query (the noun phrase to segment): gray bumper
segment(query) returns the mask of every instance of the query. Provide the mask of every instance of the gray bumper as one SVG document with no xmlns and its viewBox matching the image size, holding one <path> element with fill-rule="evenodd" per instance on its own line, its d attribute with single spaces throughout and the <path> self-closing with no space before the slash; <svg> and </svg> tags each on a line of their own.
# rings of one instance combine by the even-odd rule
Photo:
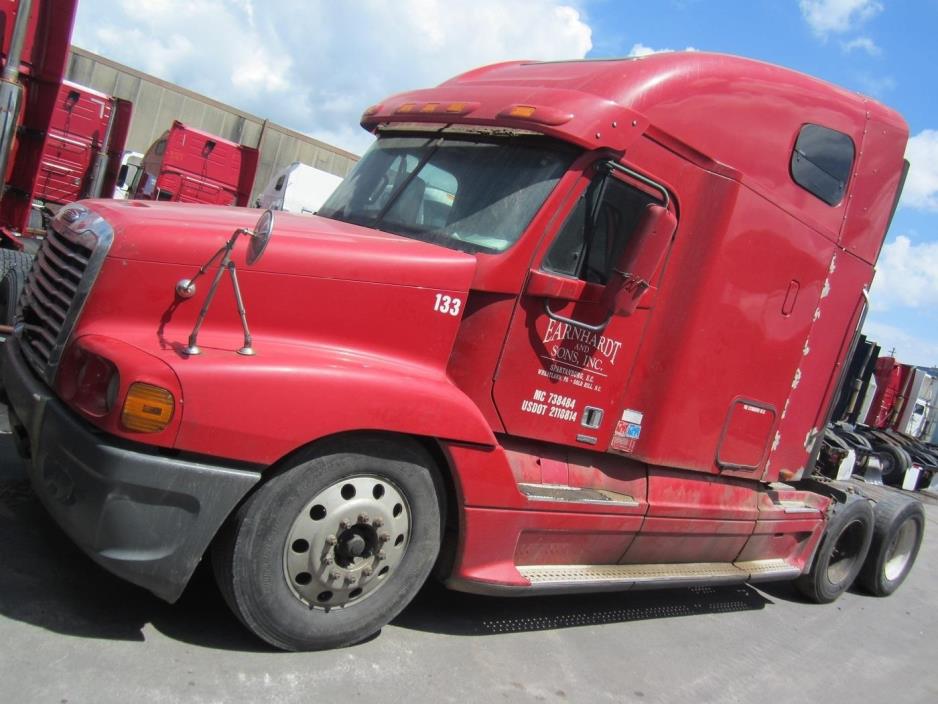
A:
<svg viewBox="0 0 938 704">
<path fill-rule="evenodd" d="M 2 392 L 11 412 L 11 421 L 32 458 L 28 469 L 34 490 L 57 523 L 84 552 L 109 571 L 171 602 L 177 600 L 222 522 L 241 499 L 260 479 L 259 471 L 167 457 L 97 431 L 66 408 L 32 372 L 22 357 L 15 338 L 0 344 Z"/>
</svg>

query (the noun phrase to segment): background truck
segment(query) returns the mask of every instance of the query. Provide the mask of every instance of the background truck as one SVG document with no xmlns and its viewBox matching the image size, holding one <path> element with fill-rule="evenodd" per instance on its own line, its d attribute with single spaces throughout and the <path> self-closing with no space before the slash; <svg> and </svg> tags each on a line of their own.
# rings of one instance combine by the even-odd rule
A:
<svg viewBox="0 0 938 704">
<path fill-rule="evenodd" d="M 132 199 L 248 206 L 258 163 L 259 153 L 257 149 L 235 143 L 185 125 L 177 120 L 147 151 L 142 160 L 140 170 L 132 187 Z"/>
<path fill-rule="evenodd" d="M 300 162 L 294 162 L 274 174 L 255 202 L 256 207 L 300 214 L 314 214 L 342 181 L 341 177 Z"/>
<path fill-rule="evenodd" d="M 12 337 L 2 348 L 2 385 L 18 445 L 29 459 L 32 485 L 52 516 L 89 556 L 115 574 L 174 602 L 208 550 L 223 597 L 246 627 L 285 650 L 336 647 L 369 637 L 404 608 L 431 572 L 452 588 L 493 595 L 523 595 L 793 579 L 808 600 L 832 602 L 857 579 L 873 595 L 895 592 L 912 568 L 925 530 L 922 504 L 886 490 L 873 492 L 817 474 L 827 426 L 857 340 L 874 267 L 902 186 L 908 128 L 898 114 L 869 99 L 785 69 L 729 56 L 694 52 L 586 62 L 509 62 L 470 71 L 436 87 L 389 97 L 365 111 L 361 124 L 379 138 L 314 217 L 277 214 L 175 203 L 86 200 L 60 210 L 30 274 Z"/>
<path fill-rule="evenodd" d="M 862 335 L 847 368 L 846 382 L 832 415 L 832 423 L 827 429 L 821 455 L 821 468 L 829 477 L 842 478 L 856 474 L 869 483 L 899 486 L 908 490 L 927 489 L 933 491 L 938 490 L 938 447 L 935 443 L 935 430 L 938 420 L 936 377 L 924 369 L 900 363 L 893 356 L 880 356 L 880 347 Z"/>
<path fill-rule="evenodd" d="M 131 116 L 131 104 L 63 80 L 77 1 L 69 0 L 54 3 L 47 0 L 1 0 L 0 5 L 0 24 L 2 31 L 3 80 L 0 84 L 0 98 L 4 107 L 0 129 L 0 174 L 3 178 L 0 196 L 0 228 L 4 236 L 2 246 L 20 248 L 34 243 L 22 235 L 43 234 L 48 220 L 60 205 L 82 198 L 110 195 L 113 190 Z"/>
<path fill-rule="evenodd" d="M 61 205 L 88 197 L 110 197 L 114 192 L 131 118 L 132 104 L 128 101 L 112 97 L 64 80 L 60 88 L 41 154 L 39 167 L 32 190 L 35 216 L 38 210 L 53 215 Z M 49 215 L 41 218 L 35 217 L 31 230 L 44 235 Z"/>
</svg>

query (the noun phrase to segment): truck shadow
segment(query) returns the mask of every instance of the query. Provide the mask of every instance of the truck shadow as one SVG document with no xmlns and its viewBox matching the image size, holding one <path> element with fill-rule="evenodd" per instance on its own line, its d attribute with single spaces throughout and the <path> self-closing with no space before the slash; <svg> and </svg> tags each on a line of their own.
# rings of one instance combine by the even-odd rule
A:
<svg viewBox="0 0 938 704">
<path fill-rule="evenodd" d="M 84 555 L 49 518 L 24 477 L 20 463 L 7 439 L 0 439 L 0 579 L 0 621 L 5 618 L 66 635 L 86 638 L 144 642 L 149 628 L 180 642 L 213 649 L 261 653 L 273 650 L 247 632 L 223 602 L 206 564 L 201 565 L 182 598 L 173 606 L 105 572 Z M 484 636 L 666 618 L 758 610 L 773 602 L 748 586 L 683 588 L 669 590 L 521 598 L 493 598 L 453 592 L 433 583 L 426 586 L 410 606 L 392 622 L 392 626 L 425 632 L 465 636 Z"/>
<path fill-rule="evenodd" d="M 393 621 L 392 625 L 415 630 L 462 636 L 480 636 L 539 631 L 586 626 L 592 626 L 667 618 L 759 610 L 772 603 L 756 590 L 744 585 L 712 587 L 698 587 L 628 592 L 512 598 L 494 598 L 454 592 L 435 583 L 427 585 L 407 609 Z"/>
</svg>

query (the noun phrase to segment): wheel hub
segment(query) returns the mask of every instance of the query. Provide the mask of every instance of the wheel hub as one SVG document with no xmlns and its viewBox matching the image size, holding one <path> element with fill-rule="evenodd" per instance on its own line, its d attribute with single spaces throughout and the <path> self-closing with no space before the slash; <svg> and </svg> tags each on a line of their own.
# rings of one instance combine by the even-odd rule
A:
<svg viewBox="0 0 938 704">
<path fill-rule="evenodd" d="M 337 539 L 337 544 L 334 551 L 336 563 L 344 567 L 351 565 L 358 558 L 368 558 L 374 554 L 378 539 L 376 531 L 370 526 L 357 526 L 343 532 Z"/>
<path fill-rule="evenodd" d="M 294 595 L 311 608 L 328 609 L 347 606 L 365 598 L 379 588 L 400 563 L 408 547 L 411 528 L 410 509 L 400 490 L 383 478 L 368 475 L 350 477 L 331 485 L 314 496 L 294 520 L 284 547 L 284 569 L 287 582 Z"/>
</svg>

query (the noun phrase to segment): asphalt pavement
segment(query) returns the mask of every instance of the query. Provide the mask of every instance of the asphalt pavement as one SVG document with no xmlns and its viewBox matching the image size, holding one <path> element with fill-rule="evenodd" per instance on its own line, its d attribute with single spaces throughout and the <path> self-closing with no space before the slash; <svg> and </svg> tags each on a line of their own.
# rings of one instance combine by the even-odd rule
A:
<svg viewBox="0 0 938 704">
<path fill-rule="evenodd" d="M 938 502 L 929 499 L 926 540 L 913 573 L 897 594 L 883 600 L 851 592 L 829 607 L 804 603 L 788 584 L 667 590 L 618 594 L 517 599 L 470 596 L 429 584 L 405 612 L 370 641 L 343 650 L 297 654 L 275 652 L 245 631 L 223 603 L 207 569 L 201 568 L 181 600 L 172 606 L 104 572 L 79 552 L 49 519 L 31 491 L 8 434 L 0 436 L 0 702 L 65 704 L 123 702 L 299 702 L 341 704 L 364 702 L 634 702 L 649 703 L 770 702 L 938 702 Z"/>
</svg>

